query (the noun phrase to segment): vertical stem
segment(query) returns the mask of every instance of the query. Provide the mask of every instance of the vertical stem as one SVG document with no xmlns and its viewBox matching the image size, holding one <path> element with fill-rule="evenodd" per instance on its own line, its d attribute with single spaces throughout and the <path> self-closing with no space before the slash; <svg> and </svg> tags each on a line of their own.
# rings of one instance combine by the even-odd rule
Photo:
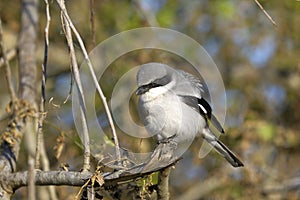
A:
<svg viewBox="0 0 300 200">
<path fill-rule="evenodd" d="M 36 102 L 36 78 L 37 70 L 35 60 L 35 53 L 37 33 L 38 11 L 37 13 L 38 7 L 38 0 L 22 0 L 21 23 L 21 31 L 19 41 L 19 66 L 20 64 L 19 71 L 20 76 L 19 83 L 19 97 L 27 100 L 34 105 Z"/>
<path fill-rule="evenodd" d="M 169 177 L 171 170 L 173 167 L 173 165 L 170 166 L 160 171 L 159 177 L 158 192 L 158 199 L 161 200 L 168 200 L 170 199 L 169 190 Z"/>
<path fill-rule="evenodd" d="M 85 47 L 80 35 L 73 24 L 68 14 L 63 1 L 57 0 L 56 0 L 61 9 L 63 15 L 66 20 L 64 21 L 68 22 L 68 24 L 75 35 L 76 38 L 81 48 L 83 54 L 88 66 L 92 76 L 93 81 L 99 94 L 102 101 L 111 127 L 115 145 L 115 151 L 118 162 L 119 160 L 120 162 L 121 158 L 120 148 L 116 131 L 113 121 L 112 116 L 107 103 L 106 98 L 99 84 L 92 65 Z"/>
<path fill-rule="evenodd" d="M 86 113 L 85 99 L 84 97 L 83 90 L 80 78 L 79 70 L 76 58 L 74 46 L 72 36 L 72 34 L 69 21 L 66 17 L 67 16 L 63 15 L 63 21 L 65 25 L 65 33 L 69 48 L 72 66 L 72 70 L 76 84 L 79 96 L 80 108 L 80 112 L 82 129 L 83 133 L 81 134 L 83 135 L 84 155 L 83 170 L 87 172 L 90 168 L 90 151 L 89 136 L 87 124 Z M 65 5 L 63 0 L 58 2 L 61 4 L 63 10 L 65 10 Z"/>
<path fill-rule="evenodd" d="M 90 18 L 91 26 L 92 40 L 92 44 L 94 48 L 96 44 L 96 38 L 95 23 L 95 19 L 94 21 L 95 15 L 94 0 L 90 0 Z"/>
<path fill-rule="evenodd" d="M 11 73 L 10 64 L 9 64 L 6 52 L 6 48 L 3 41 L 3 37 L 2 22 L 1 17 L 0 20 L 0 47 L 2 51 L 3 58 L 5 67 L 5 70 L 6 78 L 12 102 L 15 102 L 17 98 L 16 95 L 13 85 L 13 83 L 11 77 Z"/>
<path fill-rule="evenodd" d="M 29 174 L 28 181 L 28 191 L 27 193 L 28 199 L 33 200 L 37 199 L 35 197 L 36 192 L 35 183 L 35 176 L 34 165 L 34 161 L 32 157 L 29 157 L 29 162 L 28 160 L 29 165 L 28 176 Z"/>
<path fill-rule="evenodd" d="M 29 104 L 37 110 L 36 99 L 36 89 L 37 69 L 35 61 L 35 55 L 37 34 L 38 14 L 38 0 L 22 0 L 21 19 L 21 26 L 18 50 L 19 56 L 19 98 L 26 100 Z M 30 175 L 29 179 L 30 183 L 28 194 L 29 199 L 35 199 L 35 190 L 34 183 L 35 177 L 33 170 L 34 166 L 35 148 L 34 149 L 35 141 L 36 137 L 32 134 L 36 132 L 36 120 L 33 119 L 26 122 L 23 131 L 27 140 L 27 144 L 29 156 L 28 160 Z"/>
</svg>

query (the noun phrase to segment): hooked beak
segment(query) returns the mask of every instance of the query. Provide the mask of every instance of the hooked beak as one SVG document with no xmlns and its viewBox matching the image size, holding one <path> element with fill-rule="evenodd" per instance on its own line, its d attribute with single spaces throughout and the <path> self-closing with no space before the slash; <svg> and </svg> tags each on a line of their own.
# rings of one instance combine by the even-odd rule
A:
<svg viewBox="0 0 300 200">
<path fill-rule="evenodd" d="M 150 88 L 146 86 L 142 85 L 144 86 L 140 86 L 136 91 L 136 95 L 141 95 L 147 92 Z"/>
</svg>

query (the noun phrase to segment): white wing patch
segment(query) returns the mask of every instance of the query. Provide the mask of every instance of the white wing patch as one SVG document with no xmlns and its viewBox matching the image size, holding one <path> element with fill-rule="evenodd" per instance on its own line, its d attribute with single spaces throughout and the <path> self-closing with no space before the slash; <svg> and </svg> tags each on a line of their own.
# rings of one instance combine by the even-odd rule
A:
<svg viewBox="0 0 300 200">
<path fill-rule="evenodd" d="M 206 114 L 208 113 L 206 109 L 205 109 L 203 105 L 199 104 L 198 105 L 202 111 Z"/>
</svg>

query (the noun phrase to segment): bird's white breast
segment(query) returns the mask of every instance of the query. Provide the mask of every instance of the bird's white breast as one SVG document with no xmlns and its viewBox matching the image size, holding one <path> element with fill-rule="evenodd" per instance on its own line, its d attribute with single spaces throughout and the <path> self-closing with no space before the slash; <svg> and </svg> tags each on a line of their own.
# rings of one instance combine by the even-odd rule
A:
<svg viewBox="0 0 300 200">
<path fill-rule="evenodd" d="M 178 142 L 193 139 L 196 135 L 200 133 L 204 127 L 206 123 L 202 116 L 180 100 L 172 91 L 165 91 L 161 88 L 157 87 L 150 90 L 146 94 L 141 95 L 140 99 L 139 108 L 140 115 L 148 131 L 157 136 L 158 140 L 162 140 L 174 136 L 174 140 Z"/>
</svg>

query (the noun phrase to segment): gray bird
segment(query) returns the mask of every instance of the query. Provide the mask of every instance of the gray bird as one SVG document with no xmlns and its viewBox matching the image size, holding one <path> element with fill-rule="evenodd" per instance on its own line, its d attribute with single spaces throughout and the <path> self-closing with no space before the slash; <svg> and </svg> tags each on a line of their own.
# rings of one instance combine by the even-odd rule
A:
<svg viewBox="0 0 300 200">
<path fill-rule="evenodd" d="M 198 79 L 185 71 L 173 69 L 167 65 L 159 63 L 148 63 L 141 66 L 137 74 L 137 82 L 138 88 L 135 93 L 140 96 L 138 108 L 140 117 L 148 132 L 157 136 L 158 144 L 146 168 L 153 168 L 154 162 L 158 162 L 162 161 L 162 163 L 168 164 L 181 155 L 176 155 L 177 149 L 181 149 L 180 145 L 189 144 L 196 136 L 201 136 L 234 167 L 239 167 L 244 166 L 234 153 L 220 141 L 210 129 L 209 125 L 213 125 L 220 133 L 225 133 L 221 125 L 213 114 L 209 103 L 201 96 L 201 92 L 203 92 L 202 85 Z"/>
</svg>

